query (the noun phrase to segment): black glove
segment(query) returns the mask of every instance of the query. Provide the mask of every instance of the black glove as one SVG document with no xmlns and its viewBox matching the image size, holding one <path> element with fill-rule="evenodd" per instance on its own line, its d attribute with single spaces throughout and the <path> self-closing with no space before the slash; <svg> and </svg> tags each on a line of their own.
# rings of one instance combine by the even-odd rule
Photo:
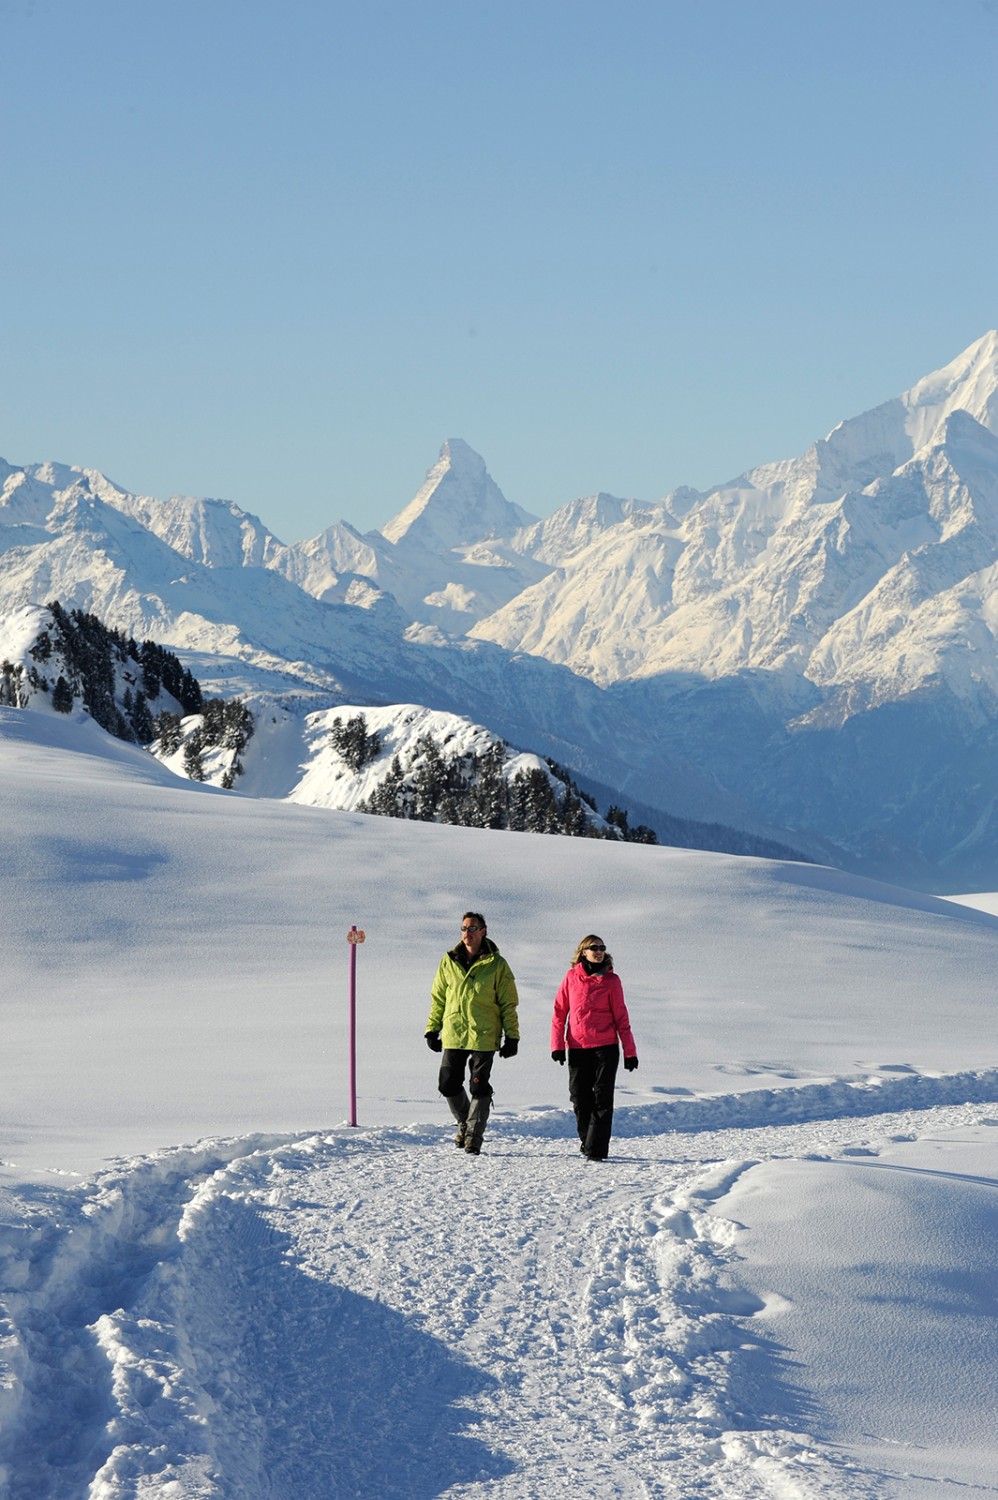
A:
<svg viewBox="0 0 998 1500">
<path fill-rule="evenodd" d="M 432 1052 L 442 1052 L 442 1043 L 440 1037 L 440 1032 L 436 1030 L 430 1030 L 425 1033 L 425 1038 L 427 1045 Z"/>
<path fill-rule="evenodd" d="M 636 1055 L 632 1057 L 625 1057 L 624 1062 L 625 1071 L 635 1071 L 638 1067 L 638 1059 Z"/>
<path fill-rule="evenodd" d="M 552 1060 L 562 1065 L 564 1065 L 566 1061 L 566 1054 L 565 1050 L 553 1050 L 551 1054 Z"/>
<path fill-rule="evenodd" d="M 499 1049 L 499 1054 L 501 1058 L 510 1058 L 516 1056 L 518 1049 L 518 1040 L 507 1036 Z"/>
</svg>

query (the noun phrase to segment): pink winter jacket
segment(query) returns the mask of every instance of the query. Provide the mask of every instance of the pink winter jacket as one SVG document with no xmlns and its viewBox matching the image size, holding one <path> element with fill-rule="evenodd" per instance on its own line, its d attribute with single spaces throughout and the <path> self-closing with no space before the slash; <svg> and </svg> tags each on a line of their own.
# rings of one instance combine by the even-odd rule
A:
<svg viewBox="0 0 998 1500">
<path fill-rule="evenodd" d="M 571 967 L 563 979 L 555 998 L 551 1032 L 551 1050 L 590 1048 L 613 1045 L 619 1038 L 625 1057 L 637 1056 L 636 1045 L 632 1034 L 621 982 L 614 971 L 589 975 L 580 961 Z"/>
</svg>

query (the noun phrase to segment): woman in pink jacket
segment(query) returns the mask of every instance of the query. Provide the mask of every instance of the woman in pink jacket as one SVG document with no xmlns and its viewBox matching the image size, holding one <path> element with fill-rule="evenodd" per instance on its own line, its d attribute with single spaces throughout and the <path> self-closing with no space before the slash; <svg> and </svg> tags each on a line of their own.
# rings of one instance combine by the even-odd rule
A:
<svg viewBox="0 0 998 1500">
<path fill-rule="evenodd" d="M 581 940 L 555 998 L 551 1032 L 552 1059 L 562 1065 L 568 1060 L 570 1098 L 574 1109 L 582 1153 L 590 1160 L 606 1160 L 612 1128 L 614 1085 L 622 1045 L 625 1070 L 637 1069 L 638 1059 L 620 980 L 613 968 L 612 958 L 601 938 L 591 933 Z"/>
</svg>

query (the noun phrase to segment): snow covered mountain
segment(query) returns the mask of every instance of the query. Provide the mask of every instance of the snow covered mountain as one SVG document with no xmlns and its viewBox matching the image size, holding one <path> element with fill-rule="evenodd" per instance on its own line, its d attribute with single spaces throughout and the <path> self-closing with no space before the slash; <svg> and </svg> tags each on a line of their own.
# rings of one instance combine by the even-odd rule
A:
<svg viewBox="0 0 998 1500">
<path fill-rule="evenodd" d="M 555 571 L 473 629 L 473 636 L 560 662 L 606 686 L 615 702 L 661 724 L 672 747 L 699 759 L 727 788 L 774 821 L 820 829 L 880 868 L 953 863 L 972 879 L 982 879 L 998 855 L 992 752 L 998 701 L 998 336 L 992 333 L 901 397 L 838 427 L 799 459 L 761 467 L 707 494 L 682 491 L 658 503 L 604 512 L 578 540 L 570 511 L 546 524 L 567 539 Z"/>
<path fill-rule="evenodd" d="M 204 502 L 205 525 L 190 524 L 198 509 L 189 500 L 154 502 L 130 495 L 93 471 L 48 464 L 0 471 L 0 616 L 56 598 L 139 640 L 150 638 L 179 652 L 208 692 L 273 696 L 304 714 L 336 703 L 377 704 L 413 702 L 472 718 L 515 746 L 559 761 L 605 803 L 618 793 L 641 821 L 653 823 L 663 777 L 669 782 L 665 813 L 727 826 L 819 856 L 826 850 L 820 841 L 789 838 L 703 776 L 694 763 L 661 750 L 655 729 L 623 708 L 616 718 L 621 740 L 605 736 L 603 694 L 595 684 L 555 664 L 442 632 L 439 626 L 412 618 L 376 576 L 345 570 L 346 553 L 332 559 L 333 544 L 353 551 L 360 566 L 380 559 L 405 597 L 419 601 L 438 582 L 467 576 L 503 598 L 546 566 L 523 561 L 511 545 L 504 556 L 472 526 L 472 541 L 438 564 L 415 543 L 401 563 L 390 541 L 376 534 L 365 540 L 344 524 L 326 533 L 326 547 L 285 548 L 255 520 L 224 502 Z M 468 496 L 445 485 L 435 503 L 465 506 Z M 504 514 L 519 527 L 527 514 L 511 506 Z M 308 568 L 312 593 L 295 581 Z M 156 515 L 156 532 L 141 523 L 144 514 Z M 247 560 L 232 564 L 237 549 Z"/>
<path fill-rule="evenodd" d="M 382 529 L 388 541 L 434 553 L 496 537 L 505 537 L 538 519 L 505 498 L 487 471 L 483 460 L 462 440 L 452 439 L 444 442 L 438 461 L 429 472 L 423 485 L 411 502 Z"/>
<path fill-rule="evenodd" d="M 332 703 L 415 702 L 459 714 L 650 807 L 772 834 L 875 871 L 933 883 L 990 884 L 998 871 L 998 790 L 992 770 L 998 719 L 998 333 L 989 333 L 953 362 L 872 411 L 840 423 L 799 458 L 766 464 L 705 493 L 683 488 L 651 502 L 591 495 L 540 521 L 506 499 L 467 444 L 450 439 L 415 497 L 381 531 L 362 535 L 344 521 L 308 541 L 287 545 L 229 502 L 136 498 L 94 472 L 49 465 L 0 469 L 0 611 L 56 597 L 94 612 L 113 626 L 189 653 L 198 678 L 216 686 L 308 694 L 312 711 Z"/>
<path fill-rule="evenodd" d="M 990 334 L 958 360 L 896 400 L 840 426 L 798 460 L 766 465 L 702 496 L 686 490 L 655 505 L 605 508 L 580 545 L 572 506 L 545 524 L 545 536 L 564 536 L 561 549 L 545 546 L 543 556 L 558 564 L 556 572 L 473 629 L 474 636 L 555 659 L 603 683 L 670 672 L 695 672 L 714 679 L 745 671 L 789 674 L 818 684 L 869 683 L 875 698 L 897 697 L 937 670 L 944 641 L 930 618 L 918 623 L 917 634 L 936 643 L 917 658 L 906 639 L 889 648 L 912 610 L 940 596 L 928 613 L 955 622 L 948 591 L 998 558 L 998 335 Z M 962 672 L 954 656 L 947 679 L 962 693 L 973 693 L 974 674 Z"/>
<path fill-rule="evenodd" d="M 505 541 L 537 520 L 505 498 L 488 473 L 483 460 L 464 442 L 453 438 L 443 444 L 440 455 L 414 499 L 380 531 L 363 536 L 343 521 L 313 539 L 278 551 L 269 563 L 319 599 L 346 597 L 342 587 L 358 577 L 391 594 L 412 622 L 434 626 L 451 635 L 462 636 L 480 619 L 495 612 L 548 570 L 543 563 Z"/>
<path fill-rule="evenodd" d="M 601 789 L 606 815 L 601 817 L 595 795 L 580 788 L 565 768 L 532 752 L 516 750 L 494 732 L 459 715 L 403 703 L 380 708 L 344 705 L 313 712 L 263 693 L 243 698 L 208 697 L 176 655 L 150 640 L 141 644 L 102 624 L 96 616 L 52 602 L 50 606 L 27 605 L 0 619 L 0 705 L 96 725 L 115 739 L 144 746 L 176 775 L 203 785 L 311 806 L 460 826 L 567 835 L 642 843 L 656 843 L 654 830 L 631 815 L 636 810 L 611 789 Z M 773 858 L 800 858 L 796 848 L 734 829 L 671 817 L 663 831 L 669 842 L 682 847 L 721 849 Z"/>
</svg>

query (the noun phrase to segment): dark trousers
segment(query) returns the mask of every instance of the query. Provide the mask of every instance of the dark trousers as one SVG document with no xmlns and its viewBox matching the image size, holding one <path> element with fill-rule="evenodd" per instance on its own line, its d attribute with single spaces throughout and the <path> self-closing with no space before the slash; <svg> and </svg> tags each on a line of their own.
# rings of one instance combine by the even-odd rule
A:
<svg viewBox="0 0 998 1500">
<path fill-rule="evenodd" d="M 570 1098 L 575 1113 L 579 1137 L 585 1154 L 594 1159 L 606 1159 L 612 1128 L 615 1078 L 619 1063 L 620 1050 L 617 1044 L 584 1049 L 569 1049 L 567 1054 Z"/>
<path fill-rule="evenodd" d="M 464 1089 L 465 1069 L 469 1068 L 469 1081 L 468 1090 L 472 1098 L 491 1100 L 493 1092 L 490 1082 L 490 1076 L 495 1056 L 495 1052 L 476 1052 L 459 1049 L 444 1049 L 439 1074 L 438 1088 L 441 1095 L 448 1098 L 460 1095 Z"/>
</svg>

